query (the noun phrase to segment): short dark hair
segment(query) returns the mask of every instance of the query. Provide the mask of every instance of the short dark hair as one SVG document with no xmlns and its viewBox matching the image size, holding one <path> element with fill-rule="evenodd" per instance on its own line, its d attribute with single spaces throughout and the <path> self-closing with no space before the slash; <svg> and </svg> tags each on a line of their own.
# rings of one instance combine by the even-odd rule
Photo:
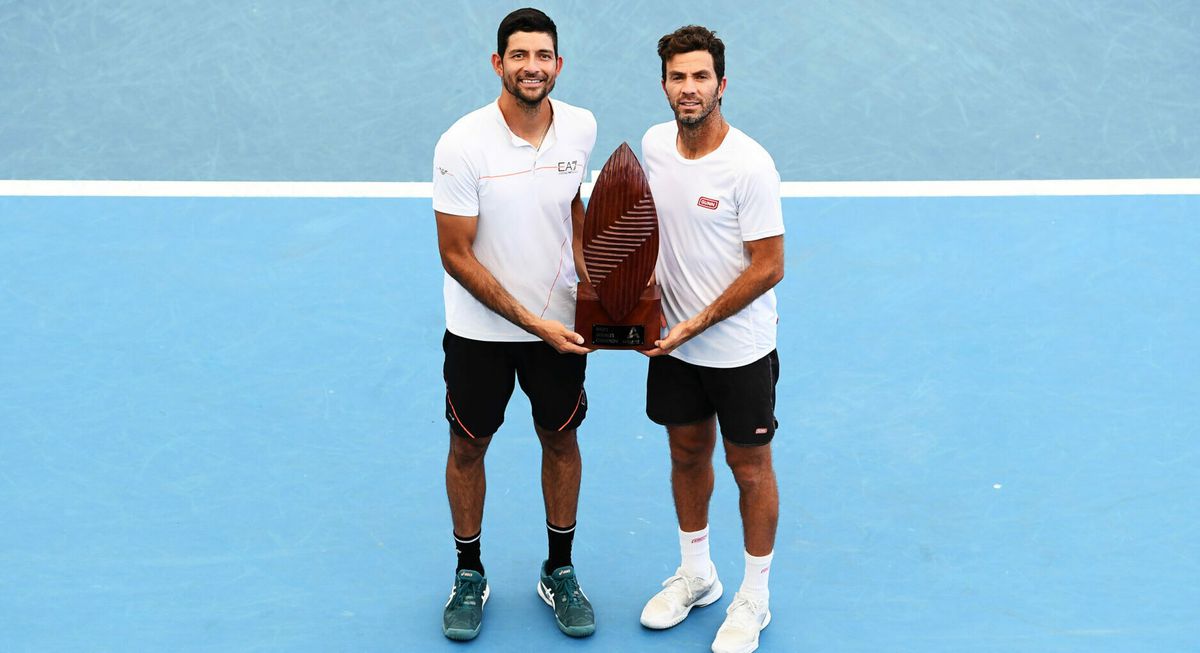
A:
<svg viewBox="0 0 1200 653">
<path fill-rule="evenodd" d="M 499 26 L 497 34 L 497 54 L 503 58 L 506 51 L 510 35 L 516 32 L 546 33 L 551 37 L 555 54 L 557 55 L 557 31 L 555 23 L 544 13 L 537 9 L 528 7 L 513 11 L 502 20 Z"/>
<path fill-rule="evenodd" d="M 716 76 L 718 81 L 724 78 L 725 68 L 725 46 L 722 40 L 716 36 L 715 32 L 699 25 L 688 25 L 660 38 L 658 45 L 658 53 L 662 61 L 662 78 L 665 82 L 667 61 L 675 55 L 696 51 L 708 51 L 712 57 Z"/>
</svg>

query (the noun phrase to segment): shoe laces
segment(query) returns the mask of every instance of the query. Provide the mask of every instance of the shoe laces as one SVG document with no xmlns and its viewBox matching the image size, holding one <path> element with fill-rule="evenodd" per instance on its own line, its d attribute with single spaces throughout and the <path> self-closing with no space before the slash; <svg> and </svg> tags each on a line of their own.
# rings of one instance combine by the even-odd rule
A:
<svg viewBox="0 0 1200 653">
<path fill-rule="evenodd" d="M 483 584 L 482 580 L 478 581 L 465 579 L 458 579 L 455 584 L 450 603 L 450 607 L 461 607 L 468 597 L 475 597 L 477 605 L 480 604 L 481 590 Z"/>
<path fill-rule="evenodd" d="M 763 612 L 764 608 L 760 602 L 738 593 L 727 610 L 726 626 L 734 626 L 742 629 L 755 631 L 759 630 L 760 622 L 758 615 Z"/>
<path fill-rule="evenodd" d="M 686 603 L 691 601 L 699 588 L 703 584 L 702 580 L 696 577 L 687 576 L 682 573 L 678 573 L 662 582 L 664 588 L 663 593 L 679 599 L 679 603 Z"/>
<path fill-rule="evenodd" d="M 555 596 L 563 596 L 567 606 L 581 606 L 583 603 L 583 595 L 577 579 L 573 576 L 560 580 L 556 580 L 556 585 L 558 585 L 558 592 Z"/>
</svg>

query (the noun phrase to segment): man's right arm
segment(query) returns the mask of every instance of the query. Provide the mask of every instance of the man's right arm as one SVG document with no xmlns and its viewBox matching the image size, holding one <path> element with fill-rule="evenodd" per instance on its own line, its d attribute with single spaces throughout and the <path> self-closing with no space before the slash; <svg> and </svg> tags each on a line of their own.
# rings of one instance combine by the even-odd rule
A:
<svg viewBox="0 0 1200 653">
<path fill-rule="evenodd" d="M 476 258 L 472 248 L 477 228 L 477 218 L 447 214 L 435 210 L 440 256 L 445 271 L 485 306 L 529 333 L 537 336 L 560 352 L 583 354 L 591 351 L 581 346 L 583 338 L 558 321 L 541 319 L 522 306 Z"/>
</svg>

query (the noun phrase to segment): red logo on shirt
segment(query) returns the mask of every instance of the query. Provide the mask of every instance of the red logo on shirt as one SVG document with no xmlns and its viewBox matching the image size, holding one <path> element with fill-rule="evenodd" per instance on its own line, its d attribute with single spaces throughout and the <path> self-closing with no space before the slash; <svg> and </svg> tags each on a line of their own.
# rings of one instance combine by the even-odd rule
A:
<svg viewBox="0 0 1200 653">
<path fill-rule="evenodd" d="M 702 196 L 701 196 L 698 201 L 697 205 L 704 208 L 708 209 L 713 210 L 717 209 L 719 205 L 719 201 L 717 200 Z"/>
</svg>

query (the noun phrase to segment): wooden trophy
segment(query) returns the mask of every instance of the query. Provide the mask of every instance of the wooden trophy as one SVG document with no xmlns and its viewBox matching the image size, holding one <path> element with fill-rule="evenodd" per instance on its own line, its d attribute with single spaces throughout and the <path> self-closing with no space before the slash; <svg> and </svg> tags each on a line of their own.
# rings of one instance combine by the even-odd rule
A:
<svg viewBox="0 0 1200 653">
<path fill-rule="evenodd" d="M 638 160 L 628 145 L 623 142 L 605 163 L 595 184 L 586 210 L 583 234 L 583 255 L 590 281 L 582 280 L 578 286 L 575 331 L 585 338 L 584 347 L 602 349 L 653 349 L 661 334 L 662 320 L 660 293 L 656 285 L 648 285 L 656 264 L 659 247 L 656 209 L 646 177 Z"/>
</svg>

